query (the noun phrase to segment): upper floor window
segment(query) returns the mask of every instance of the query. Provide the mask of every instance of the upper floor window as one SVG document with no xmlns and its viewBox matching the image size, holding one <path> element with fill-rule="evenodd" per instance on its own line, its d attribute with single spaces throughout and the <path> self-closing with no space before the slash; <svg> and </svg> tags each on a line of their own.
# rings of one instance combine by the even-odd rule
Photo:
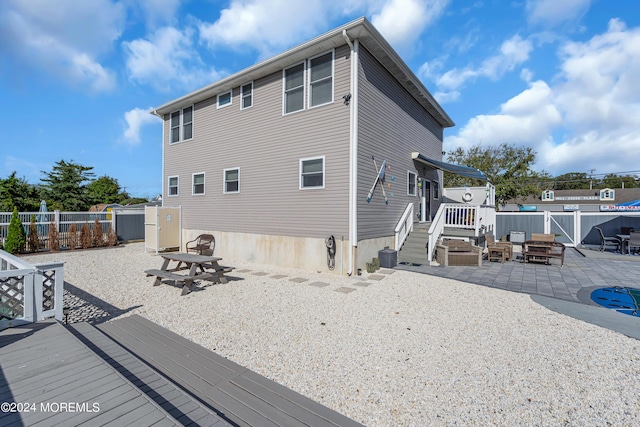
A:
<svg viewBox="0 0 640 427">
<path fill-rule="evenodd" d="M 408 171 L 408 177 L 407 186 L 408 184 L 407 190 L 407 194 L 410 196 L 416 196 L 417 192 L 416 191 L 417 176 L 416 172 Z"/>
<path fill-rule="evenodd" d="M 203 172 L 199 173 L 194 173 L 192 176 L 192 194 L 195 195 L 201 195 L 205 194 L 205 174 L 206 173 Z"/>
<path fill-rule="evenodd" d="M 614 200 L 615 198 L 615 190 L 609 189 L 607 188 L 600 191 L 600 200 Z"/>
<path fill-rule="evenodd" d="M 239 193 L 239 168 L 234 168 L 230 169 L 224 169 L 224 194 L 233 193 Z"/>
<path fill-rule="evenodd" d="M 217 108 L 219 108 L 233 104 L 232 103 L 232 92 L 231 90 L 225 93 L 217 95 Z"/>
<path fill-rule="evenodd" d="M 319 157 L 303 159 L 300 159 L 300 189 L 319 188 L 324 188 L 324 156 Z"/>
<path fill-rule="evenodd" d="M 188 140 L 193 138 L 193 106 L 189 106 L 177 111 L 172 112 L 170 115 L 170 143 L 176 143 L 182 141 Z"/>
<path fill-rule="evenodd" d="M 549 201 L 553 201 L 554 199 L 554 191 L 550 190 L 546 190 L 542 192 L 541 200 L 545 201 L 545 200 Z"/>
<path fill-rule="evenodd" d="M 178 176 L 172 176 L 168 177 L 168 196 L 177 196 L 178 194 L 178 182 L 179 184 Z"/>
<path fill-rule="evenodd" d="M 252 105 L 253 86 L 253 82 L 241 86 L 241 109 L 245 109 L 251 107 Z"/>
<path fill-rule="evenodd" d="M 312 107 L 333 102 L 333 50 L 331 52 L 318 56 L 309 60 L 310 75 L 309 82 L 309 107 Z"/>
<path fill-rule="evenodd" d="M 284 113 L 286 114 L 305 109 L 304 108 L 305 62 L 299 64 L 284 70 Z"/>
</svg>

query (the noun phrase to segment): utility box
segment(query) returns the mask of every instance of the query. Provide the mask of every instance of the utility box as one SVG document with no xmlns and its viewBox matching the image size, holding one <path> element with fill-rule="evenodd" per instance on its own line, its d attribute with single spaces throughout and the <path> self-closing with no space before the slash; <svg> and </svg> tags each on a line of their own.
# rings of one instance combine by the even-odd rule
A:
<svg viewBox="0 0 640 427">
<path fill-rule="evenodd" d="M 397 264 L 397 251 L 387 248 L 384 249 L 379 251 L 378 257 L 380 262 L 380 267 L 389 268 L 394 268 Z"/>
<path fill-rule="evenodd" d="M 525 232 L 523 231 L 511 231 L 510 234 L 510 242 L 519 244 L 523 244 L 525 241 Z"/>
</svg>

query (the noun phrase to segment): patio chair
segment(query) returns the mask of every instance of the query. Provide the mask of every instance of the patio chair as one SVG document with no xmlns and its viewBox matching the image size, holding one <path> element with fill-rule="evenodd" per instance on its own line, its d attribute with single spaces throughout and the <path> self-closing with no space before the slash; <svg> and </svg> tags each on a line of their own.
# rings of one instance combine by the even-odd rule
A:
<svg viewBox="0 0 640 427">
<path fill-rule="evenodd" d="M 600 246 L 599 250 L 604 252 L 605 247 L 608 246 L 614 246 L 616 247 L 616 251 L 620 251 L 621 241 L 616 237 L 605 236 L 601 228 L 597 227 L 593 227 L 597 230 L 600 237 Z"/>
<path fill-rule="evenodd" d="M 492 234 L 487 232 L 484 236 L 487 244 L 488 256 L 488 261 L 499 260 L 502 262 L 513 259 L 513 244 L 510 242 L 496 242 Z"/>
<path fill-rule="evenodd" d="M 196 253 L 200 255 L 213 255 L 215 247 L 215 239 L 213 235 L 209 234 L 201 234 L 195 239 L 191 241 L 187 242 L 186 247 L 187 253 L 192 252 Z"/>
<path fill-rule="evenodd" d="M 631 231 L 630 233 L 630 237 L 627 246 L 629 255 L 630 253 L 631 255 L 631 248 L 633 247 L 640 251 L 640 231 Z"/>
</svg>

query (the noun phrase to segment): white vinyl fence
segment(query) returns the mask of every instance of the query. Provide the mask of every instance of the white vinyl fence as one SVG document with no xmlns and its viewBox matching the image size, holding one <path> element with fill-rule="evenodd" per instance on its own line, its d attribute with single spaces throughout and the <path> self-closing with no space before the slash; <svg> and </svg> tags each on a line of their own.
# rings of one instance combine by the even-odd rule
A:
<svg viewBox="0 0 640 427">
<path fill-rule="evenodd" d="M 26 323 L 32 323 L 54 316 L 57 320 L 62 321 L 63 315 L 63 297 L 64 275 L 62 262 L 33 265 L 0 249 L 0 330 Z"/>
</svg>

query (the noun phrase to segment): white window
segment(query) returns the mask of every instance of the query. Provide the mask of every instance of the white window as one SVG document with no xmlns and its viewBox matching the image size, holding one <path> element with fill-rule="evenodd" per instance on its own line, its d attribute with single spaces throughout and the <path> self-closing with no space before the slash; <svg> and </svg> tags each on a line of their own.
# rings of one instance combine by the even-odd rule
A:
<svg viewBox="0 0 640 427">
<path fill-rule="evenodd" d="M 550 190 L 546 190 L 542 192 L 541 200 L 546 201 L 553 201 L 554 199 L 554 191 Z"/>
<path fill-rule="evenodd" d="M 240 108 L 245 109 L 249 108 L 253 105 L 252 101 L 253 93 L 253 82 L 251 82 L 242 86 L 241 87 L 241 104 Z"/>
<path fill-rule="evenodd" d="M 192 194 L 195 195 L 201 195 L 205 194 L 205 174 L 206 173 L 203 172 L 199 173 L 194 173 L 192 176 Z"/>
<path fill-rule="evenodd" d="M 300 189 L 320 189 L 324 188 L 324 156 L 311 158 L 300 159 Z"/>
<path fill-rule="evenodd" d="M 172 112 L 170 115 L 170 143 L 175 143 L 192 139 L 193 137 L 193 113 L 194 109 L 193 106 L 189 106 L 177 111 Z"/>
<path fill-rule="evenodd" d="M 304 103 L 305 69 L 305 64 L 304 62 L 284 70 L 283 69 L 284 91 L 283 98 L 284 110 L 284 114 L 288 114 L 294 112 L 299 111 L 304 109 Z"/>
<path fill-rule="evenodd" d="M 333 102 L 333 51 L 323 54 L 314 58 L 309 59 L 309 107 L 317 106 Z"/>
<path fill-rule="evenodd" d="M 435 181 L 434 179 L 433 184 L 433 199 L 435 200 L 439 199 L 439 181 Z"/>
<path fill-rule="evenodd" d="M 178 194 L 178 185 L 179 181 L 178 176 L 172 176 L 168 177 L 168 196 L 177 196 Z"/>
<path fill-rule="evenodd" d="M 408 184 L 407 190 L 407 194 L 410 196 L 416 196 L 417 179 L 417 175 L 415 172 L 409 171 L 408 172 L 408 177 L 407 186 Z"/>
<path fill-rule="evenodd" d="M 600 200 L 614 200 L 615 198 L 615 190 L 609 189 L 607 188 L 600 191 Z"/>
<path fill-rule="evenodd" d="M 224 169 L 224 189 L 223 194 L 235 193 L 240 193 L 239 186 L 239 168 L 232 168 L 230 169 Z"/>
<path fill-rule="evenodd" d="M 228 91 L 228 92 L 221 94 L 220 93 L 217 97 L 217 108 L 221 108 L 232 104 L 232 91 Z"/>
</svg>

